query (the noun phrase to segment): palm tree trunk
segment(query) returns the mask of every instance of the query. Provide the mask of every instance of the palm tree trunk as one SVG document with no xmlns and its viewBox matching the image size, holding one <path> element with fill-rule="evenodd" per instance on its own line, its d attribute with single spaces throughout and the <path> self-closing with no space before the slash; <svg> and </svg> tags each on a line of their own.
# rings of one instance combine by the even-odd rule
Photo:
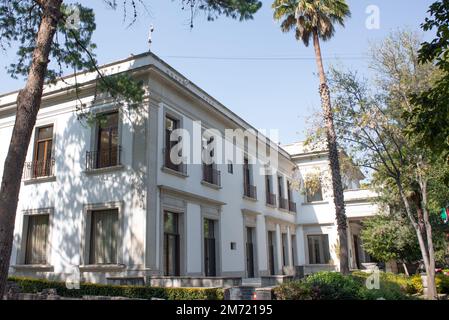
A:
<svg viewBox="0 0 449 320">
<path fill-rule="evenodd" d="M 322 107 L 324 114 L 326 129 L 330 166 L 332 177 L 332 182 L 334 201 L 336 212 L 336 217 L 340 247 L 340 272 L 343 274 L 349 274 L 348 242 L 347 233 L 347 219 L 345 211 L 343 188 L 340 170 L 339 155 L 337 145 L 337 140 L 333 120 L 333 115 L 329 88 L 327 84 L 322 58 L 319 37 L 316 28 L 313 32 L 313 39 L 320 82 L 320 92 Z"/>
<path fill-rule="evenodd" d="M 58 23 L 62 16 L 61 11 L 62 0 L 49 0 L 40 2 L 43 10 L 42 17 L 37 36 L 31 64 L 26 84 L 24 88 L 18 93 L 17 102 L 16 117 L 9 148 L 7 156 L 5 161 L 0 193 L 0 299 L 5 292 L 13 241 L 13 236 L 17 206 L 23 168 L 32 133 L 41 102 L 43 87 L 49 61 L 49 54 Z"/>
</svg>

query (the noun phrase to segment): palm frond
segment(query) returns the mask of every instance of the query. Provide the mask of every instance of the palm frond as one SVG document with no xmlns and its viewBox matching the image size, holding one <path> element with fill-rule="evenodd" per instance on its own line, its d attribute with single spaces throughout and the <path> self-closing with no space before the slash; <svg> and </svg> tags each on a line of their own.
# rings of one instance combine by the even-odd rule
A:
<svg viewBox="0 0 449 320">
<path fill-rule="evenodd" d="M 281 31 L 288 32 L 295 30 L 295 35 L 297 39 L 302 41 L 307 47 L 315 29 L 318 33 L 319 37 L 324 41 L 329 40 L 335 33 L 335 25 L 344 26 L 345 19 L 351 16 L 350 9 L 345 0 L 274 0 L 272 7 L 274 10 L 274 19 L 281 22 Z"/>
</svg>

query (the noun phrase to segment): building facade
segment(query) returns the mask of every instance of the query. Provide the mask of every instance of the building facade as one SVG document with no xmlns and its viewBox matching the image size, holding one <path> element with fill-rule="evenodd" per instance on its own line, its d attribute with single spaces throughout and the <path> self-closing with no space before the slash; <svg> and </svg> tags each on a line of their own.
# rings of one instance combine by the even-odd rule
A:
<svg viewBox="0 0 449 320">
<path fill-rule="evenodd" d="M 298 172 L 302 175 L 311 168 L 325 172 L 327 164 L 325 152 L 309 154 L 302 151 L 299 145 L 286 146 L 285 150 L 263 136 L 251 126 L 152 53 L 147 53 L 103 66 L 102 71 L 108 75 L 127 73 L 142 81 L 145 92 L 143 103 L 137 108 L 118 107 L 117 101 L 96 91 L 97 77 L 96 73 L 85 73 L 68 77 L 54 85 L 46 87 L 30 145 L 23 174 L 15 227 L 14 244 L 10 269 L 11 274 L 64 280 L 75 276 L 82 281 L 110 283 L 146 282 L 155 285 L 217 285 L 216 279 L 258 278 L 273 275 L 294 275 L 295 266 L 304 266 L 307 272 L 337 266 L 335 218 L 331 198 L 326 191 L 312 199 L 297 188 Z M 377 213 L 377 208 L 369 202 L 374 195 L 365 189 L 346 191 L 352 266 L 357 268 L 366 259 L 357 236 L 362 218 Z M 5 142 L 0 148 L 1 175 L 15 118 L 16 92 L 0 96 L 0 139 Z M 231 146 L 232 156 L 225 152 L 217 163 L 206 163 L 202 158 L 192 161 L 198 149 L 208 151 L 208 145 L 216 140 L 210 132 L 224 135 L 223 146 Z M 80 120 L 78 106 L 86 105 L 94 116 L 92 121 Z M 176 155 L 191 161 L 178 162 L 173 160 L 171 152 L 176 144 L 182 145 Z M 261 144 L 246 141 L 263 139 L 264 161 L 255 159 Z M 176 141 L 170 138 L 181 129 L 190 135 Z M 236 134 L 229 139 L 225 132 L 230 129 Z"/>
</svg>

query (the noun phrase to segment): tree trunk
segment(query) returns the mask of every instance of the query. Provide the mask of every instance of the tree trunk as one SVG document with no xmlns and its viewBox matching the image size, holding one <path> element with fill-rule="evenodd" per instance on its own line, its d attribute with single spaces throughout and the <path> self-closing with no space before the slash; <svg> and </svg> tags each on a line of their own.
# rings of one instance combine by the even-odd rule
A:
<svg viewBox="0 0 449 320">
<path fill-rule="evenodd" d="M 435 280 L 435 256 L 432 235 L 432 229 L 429 218 L 429 213 L 427 207 L 428 203 L 427 196 L 427 182 L 425 178 L 419 172 L 418 177 L 421 191 L 422 195 L 422 208 L 424 224 L 426 232 L 427 240 L 427 248 L 429 260 L 429 266 L 426 271 L 428 278 L 427 280 L 428 284 L 428 299 L 438 299 L 438 297 Z M 422 171 L 420 169 L 421 166 L 422 165 L 418 164 L 418 172 Z"/>
<path fill-rule="evenodd" d="M 349 274 L 348 240 L 347 235 L 347 219 L 345 211 L 344 196 L 341 176 L 336 134 L 334 126 L 333 117 L 329 87 L 328 87 L 323 64 L 319 38 L 317 30 L 314 30 L 313 35 L 313 40 L 320 82 L 320 93 L 326 128 L 327 142 L 332 180 L 333 193 L 336 212 L 336 217 L 340 246 L 340 272 L 343 274 Z"/>
<path fill-rule="evenodd" d="M 422 234 L 419 225 L 414 217 L 408 200 L 402 187 L 402 185 L 399 179 L 397 179 L 396 182 L 403 202 L 406 210 L 407 215 L 417 235 L 419 245 L 426 271 L 428 284 L 428 293 L 429 298 L 434 299 L 436 298 L 436 293 L 434 297 L 430 297 L 431 294 L 429 292 L 433 292 L 435 287 L 435 271 L 434 266 L 432 267 L 428 251 Z"/>
<path fill-rule="evenodd" d="M 17 105 L 15 122 L 8 152 L 4 165 L 4 171 L 2 179 L 0 194 L 0 298 L 4 296 L 8 273 L 13 241 L 13 237 L 16 213 L 23 169 L 24 164 L 33 129 L 35 124 L 38 111 L 40 107 L 44 82 L 49 60 L 49 54 L 58 23 L 62 16 L 61 11 L 62 0 L 49 0 L 47 1 L 42 1 L 42 18 L 36 38 L 36 45 L 33 52 L 32 60 L 25 87 L 19 93 L 17 99 Z"/>
</svg>

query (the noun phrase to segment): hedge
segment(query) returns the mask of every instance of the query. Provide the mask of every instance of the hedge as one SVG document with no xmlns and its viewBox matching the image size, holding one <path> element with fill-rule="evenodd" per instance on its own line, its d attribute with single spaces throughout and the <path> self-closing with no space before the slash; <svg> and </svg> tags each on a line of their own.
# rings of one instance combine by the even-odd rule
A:
<svg viewBox="0 0 449 320">
<path fill-rule="evenodd" d="M 370 274 L 359 272 L 346 276 L 336 272 L 319 272 L 309 276 L 302 280 L 289 282 L 274 289 L 275 298 L 278 300 L 375 300 L 379 299 L 394 300 L 407 300 L 412 298 L 406 294 L 406 280 L 400 277 L 396 277 L 390 274 L 381 274 L 380 279 L 380 289 L 370 289 L 366 288 L 366 280 Z"/>
<path fill-rule="evenodd" d="M 68 289 L 65 282 L 53 281 L 42 279 L 38 279 L 18 277 L 9 277 L 8 281 L 16 283 L 24 293 L 37 293 L 41 292 L 45 289 L 56 289 L 57 294 L 62 297 L 79 298 L 86 296 L 107 296 L 122 297 L 138 299 L 147 299 L 156 298 L 170 300 L 223 300 L 224 296 L 224 290 L 220 288 L 171 288 L 143 286 L 110 285 L 87 283 L 80 283 L 80 289 Z"/>
</svg>

